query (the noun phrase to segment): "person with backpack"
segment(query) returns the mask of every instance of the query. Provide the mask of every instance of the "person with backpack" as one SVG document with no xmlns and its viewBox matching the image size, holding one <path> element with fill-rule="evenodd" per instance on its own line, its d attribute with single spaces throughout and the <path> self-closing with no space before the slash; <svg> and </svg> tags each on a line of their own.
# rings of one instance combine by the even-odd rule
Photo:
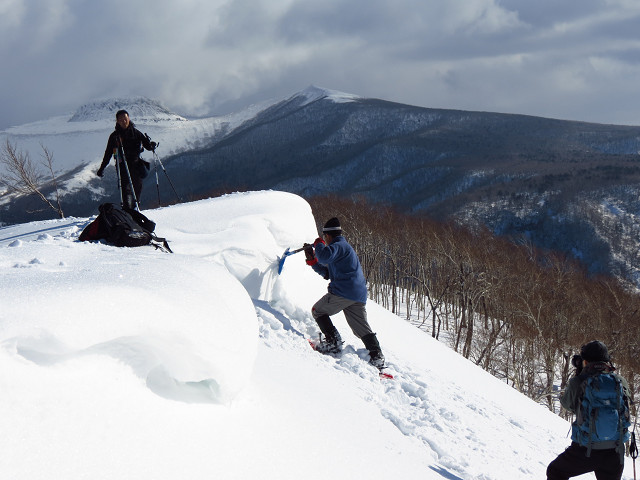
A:
<svg viewBox="0 0 640 480">
<path fill-rule="evenodd" d="M 116 122 L 115 129 L 109 137 L 102 163 L 97 172 L 97 177 L 103 177 L 104 171 L 116 149 L 120 149 L 126 162 L 120 162 L 118 167 L 123 206 L 132 210 L 136 209 L 136 199 L 139 204 L 143 180 L 148 175 L 150 164 L 139 157 L 143 149 L 154 151 L 158 143 L 150 141 L 148 136 L 141 133 L 130 119 L 127 110 L 119 110 L 116 114 Z"/>
<path fill-rule="evenodd" d="M 590 472 L 594 472 L 598 480 L 617 480 L 621 478 L 624 467 L 625 444 L 629 438 L 630 415 L 629 408 L 631 401 L 630 391 L 626 379 L 616 373 L 610 359 L 607 347 L 601 341 L 592 341 L 582 346 L 580 354 L 572 357 L 572 363 L 576 369 L 576 375 L 571 378 L 560 400 L 563 407 L 577 416 L 572 425 L 572 444 L 547 466 L 547 480 L 563 480 Z"/>
<path fill-rule="evenodd" d="M 321 353 L 339 353 L 342 349 L 343 342 L 330 317 L 342 311 L 354 335 L 362 340 L 370 355 L 369 363 L 381 371 L 385 366 L 385 359 L 375 333 L 373 333 L 367 319 L 366 307 L 367 295 L 366 282 L 358 256 L 342 234 L 342 230 L 339 220 L 335 217 L 327 221 L 323 229 L 323 238 L 316 239 L 313 245 L 304 244 L 306 262 L 317 273 L 330 282 L 327 293 L 312 307 L 312 314 L 324 337 L 314 348 Z"/>
</svg>

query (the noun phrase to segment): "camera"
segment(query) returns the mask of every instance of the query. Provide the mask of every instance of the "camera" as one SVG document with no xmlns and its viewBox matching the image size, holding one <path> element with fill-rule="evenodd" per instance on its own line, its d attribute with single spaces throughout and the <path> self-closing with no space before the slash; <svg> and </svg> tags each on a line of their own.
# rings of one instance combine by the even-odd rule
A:
<svg viewBox="0 0 640 480">
<path fill-rule="evenodd" d="M 576 368 L 576 373 L 578 376 L 581 372 L 583 368 L 583 360 L 581 356 L 582 355 L 577 354 L 573 356 L 571 360 L 571 364 Z"/>
</svg>

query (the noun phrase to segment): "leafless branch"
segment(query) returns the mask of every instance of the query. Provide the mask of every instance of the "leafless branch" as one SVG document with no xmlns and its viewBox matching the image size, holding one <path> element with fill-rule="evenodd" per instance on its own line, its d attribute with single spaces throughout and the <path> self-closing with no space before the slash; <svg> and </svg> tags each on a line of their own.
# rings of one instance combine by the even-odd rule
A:
<svg viewBox="0 0 640 480">
<path fill-rule="evenodd" d="M 53 170 L 53 156 L 49 150 L 42 146 L 46 163 L 51 173 L 56 192 L 57 201 L 58 207 L 54 206 L 51 202 L 42 192 L 44 177 L 32 161 L 28 152 L 19 151 L 16 146 L 7 139 L 5 144 L 0 152 L 0 161 L 6 168 L 6 172 L 0 175 L 0 184 L 6 187 L 9 193 L 14 193 L 20 195 L 36 195 L 50 208 L 54 210 L 60 218 L 65 218 L 61 207 L 57 184 Z"/>
</svg>

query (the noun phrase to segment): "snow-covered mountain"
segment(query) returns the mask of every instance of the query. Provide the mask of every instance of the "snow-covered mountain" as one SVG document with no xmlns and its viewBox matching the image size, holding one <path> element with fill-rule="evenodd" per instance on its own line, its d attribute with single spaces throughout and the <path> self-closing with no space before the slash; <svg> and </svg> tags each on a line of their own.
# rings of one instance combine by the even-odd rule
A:
<svg viewBox="0 0 640 480">
<path fill-rule="evenodd" d="M 80 106 L 76 111 L 44 120 L 14 127 L 0 132 L 0 140 L 3 144 L 8 140 L 17 145 L 18 149 L 37 156 L 44 144 L 54 155 L 54 169 L 60 174 L 71 171 L 84 164 L 96 170 L 103 157 L 108 136 L 115 126 L 115 113 L 121 109 L 127 110 L 136 127 L 161 143 L 157 151 L 164 158 L 172 155 L 206 146 L 249 121 L 262 111 L 284 100 L 274 99 L 253 105 L 238 112 L 223 116 L 193 119 L 188 119 L 170 110 L 159 102 L 145 97 L 121 97 L 95 100 Z M 353 95 L 311 86 L 294 95 L 309 104 L 325 98 L 335 102 L 347 102 L 358 98 Z M 85 179 L 87 183 L 95 179 Z M 10 199 L 2 199 L 5 204 Z"/>
<path fill-rule="evenodd" d="M 270 104 L 254 105 L 240 112 L 220 117 L 187 119 L 170 111 L 159 102 L 143 97 L 96 100 L 81 106 L 75 112 L 28 124 L 10 128 L 0 133 L 0 146 L 8 141 L 21 152 L 27 152 L 32 159 L 37 160 L 42 154 L 43 145 L 53 154 L 53 164 L 62 198 L 65 215 L 90 215 L 97 212 L 98 205 L 106 201 L 119 201 L 115 168 L 108 168 L 104 179 L 99 179 L 95 173 L 102 161 L 108 137 L 115 125 L 115 113 L 122 108 L 128 111 L 137 128 L 146 133 L 159 144 L 157 151 L 162 157 L 200 148 L 233 130 Z M 51 212 L 42 209 L 38 199 L 5 193 L 0 188 L 0 225 L 51 217 Z M 164 190 L 171 188 L 166 178 L 161 172 L 159 179 Z M 52 185 L 42 188 L 46 195 L 54 196 Z M 150 161 L 154 160 L 150 152 L 146 152 L 145 158 Z M 0 163 L 0 174 L 5 170 Z"/>
<path fill-rule="evenodd" d="M 611 273 L 640 285 L 640 259 L 637 240 L 640 229 L 640 169 L 637 153 L 640 148 L 640 128 L 565 121 L 518 115 L 422 108 L 371 99 L 312 86 L 287 98 L 267 101 L 229 116 L 187 120 L 152 100 L 141 98 L 99 100 L 81 107 L 74 113 L 0 132 L 0 142 L 6 138 L 35 157 L 43 144 L 52 152 L 63 194 L 64 213 L 79 216 L 94 214 L 100 202 L 118 200 L 115 169 L 110 167 L 102 180 L 95 176 L 117 108 L 127 108 L 137 126 L 159 143 L 158 153 L 181 199 L 205 198 L 226 191 L 276 189 L 307 196 L 330 193 L 362 197 L 412 212 L 471 225 L 487 225 L 494 233 L 523 237 L 541 247 L 563 251 L 584 261 L 592 272 Z M 30 213 L 42 209 L 37 198 L 0 197 L 0 225 L 50 217 L 51 212 Z M 161 168 L 147 178 L 141 201 L 143 209 L 178 200 Z"/>
<path fill-rule="evenodd" d="M 131 117 L 143 122 L 146 121 L 156 122 L 163 121 L 186 121 L 186 119 L 172 112 L 159 102 L 145 97 L 127 97 L 123 98 L 95 100 L 80 107 L 76 111 L 68 121 L 71 122 L 81 122 L 105 120 L 113 122 L 117 111 L 125 108 Z"/>
<path fill-rule="evenodd" d="M 159 102 L 142 97 L 96 100 L 81 106 L 75 112 L 28 124 L 10 128 L 0 133 L 0 139 L 3 145 L 8 140 L 22 151 L 27 152 L 35 159 L 41 151 L 41 145 L 46 146 L 54 155 L 54 168 L 58 175 L 64 176 L 72 172 L 77 172 L 62 182 L 65 192 L 69 195 L 85 188 L 95 190 L 97 197 L 110 195 L 101 188 L 94 175 L 102 160 L 108 137 L 115 125 L 115 113 L 120 109 L 126 109 L 137 128 L 146 133 L 161 144 L 157 150 L 163 157 L 199 147 L 237 127 L 265 106 L 257 105 L 237 113 L 225 116 L 200 119 L 187 119 L 170 111 Z M 0 198 L 0 205 L 16 200 L 12 197 Z"/>
<path fill-rule="evenodd" d="M 375 303 L 368 302 L 369 319 L 380 340 L 395 380 L 381 380 L 367 361 L 367 352 L 349 330 L 341 314 L 335 321 L 346 340 L 345 352 L 336 359 L 311 351 L 306 339 L 317 332 L 309 307 L 326 291 L 326 282 L 305 265 L 302 256 L 287 257 L 282 274 L 277 275 L 277 260 L 285 248 L 297 246 L 317 236 L 310 206 L 298 196 L 280 192 L 251 192 L 144 212 L 157 223 L 157 233 L 168 238 L 175 253 L 166 254 L 149 247 L 126 249 L 76 240 L 89 218 L 72 218 L 29 223 L 0 228 L 0 388 L 0 415 L 2 422 L 0 469 L 3 478 L 22 479 L 235 479 L 418 478 L 432 480 L 531 480 L 544 478 L 546 465 L 569 444 L 567 423 Z M 631 479 L 632 465 L 627 465 L 625 479 Z"/>
</svg>

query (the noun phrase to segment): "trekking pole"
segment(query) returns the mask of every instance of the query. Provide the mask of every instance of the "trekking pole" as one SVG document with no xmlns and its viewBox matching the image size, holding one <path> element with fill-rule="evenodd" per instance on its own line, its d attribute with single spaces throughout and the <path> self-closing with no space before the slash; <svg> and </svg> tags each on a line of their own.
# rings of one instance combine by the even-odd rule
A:
<svg viewBox="0 0 640 480">
<path fill-rule="evenodd" d="M 163 164 L 154 149 L 153 153 L 155 158 L 159 163 L 169 182 L 171 187 L 179 202 L 183 201 L 177 192 Z"/>
<path fill-rule="evenodd" d="M 124 165 L 126 173 L 128 178 L 129 184 L 134 201 L 136 210 L 139 211 L 139 206 L 137 198 L 135 192 L 131 176 L 126 159 L 122 142 L 120 136 L 118 136 L 119 146 L 120 151 L 122 158 L 122 162 Z"/>
<path fill-rule="evenodd" d="M 637 407 L 636 409 L 636 413 L 635 417 L 634 424 L 631 436 L 631 441 L 629 447 L 629 454 L 633 460 L 633 464 L 634 480 L 636 480 L 636 460 L 638 457 L 638 451 L 635 432 L 637 424 L 638 417 L 637 416 Z"/>
<path fill-rule="evenodd" d="M 159 145 L 159 141 L 152 150 L 154 154 L 154 167 L 156 180 L 157 194 L 158 202 L 158 206 L 161 206 L 160 191 L 159 186 L 158 165 L 158 161 L 155 156 L 155 148 Z M 151 143 L 151 139 L 147 133 L 144 134 L 147 140 Z"/>
<path fill-rule="evenodd" d="M 140 211 L 139 204 L 135 192 L 129 168 L 127 163 L 125 159 L 123 162 L 128 179 L 135 206 L 135 211 Z"/>
<path fill-rule="evenodd" d="M 159 163 L 169 182 L 171 187 L 173 190 L 179 202 L 182 203 L 182 199 L 181 198 L 177 192 L 162 162 L 154 149 L 153 151 L 154 159 L 157 163 Z M 145 134 L 148 140 L 149 139 L 150 140 L 149 136 Z M 156 143 L 156 149 L 159 144 L 160 143 Z M 157 164 L 156 167 L 157 169 Z"/>
<path fill-rule="evenodd" d="M 120 174 L 119 163 L 118 159 L 117 148 L 115 148 L 113 154 L 113 156 L 115 160 L 115 164 L 117 179 L 118 188 L 120 196 L 121 202 L 121 206 L 124 206 L 124 201 L 122 188 L 121 183 Z"/>
<path fill-rule="evenodd" d="M 630 446 L 630 455 L 633 461 L 633 468 L 634 480 L 636 480 L 636 460 L 638 456 L 638 452 L 635 435 L 635 431 L 633 432 L 632 433 L 632 440 Z"/>
<path fill-rule="evenodd" d="M 156 181 L 157 193 L 158 200 L 158 204 L 159 208 L 161 206 L 160 195 L 159 183 L 158 170 L 158 164 L 157 159 L 156 161 L 154 157 L 154 165 Z"/>
</svg>

